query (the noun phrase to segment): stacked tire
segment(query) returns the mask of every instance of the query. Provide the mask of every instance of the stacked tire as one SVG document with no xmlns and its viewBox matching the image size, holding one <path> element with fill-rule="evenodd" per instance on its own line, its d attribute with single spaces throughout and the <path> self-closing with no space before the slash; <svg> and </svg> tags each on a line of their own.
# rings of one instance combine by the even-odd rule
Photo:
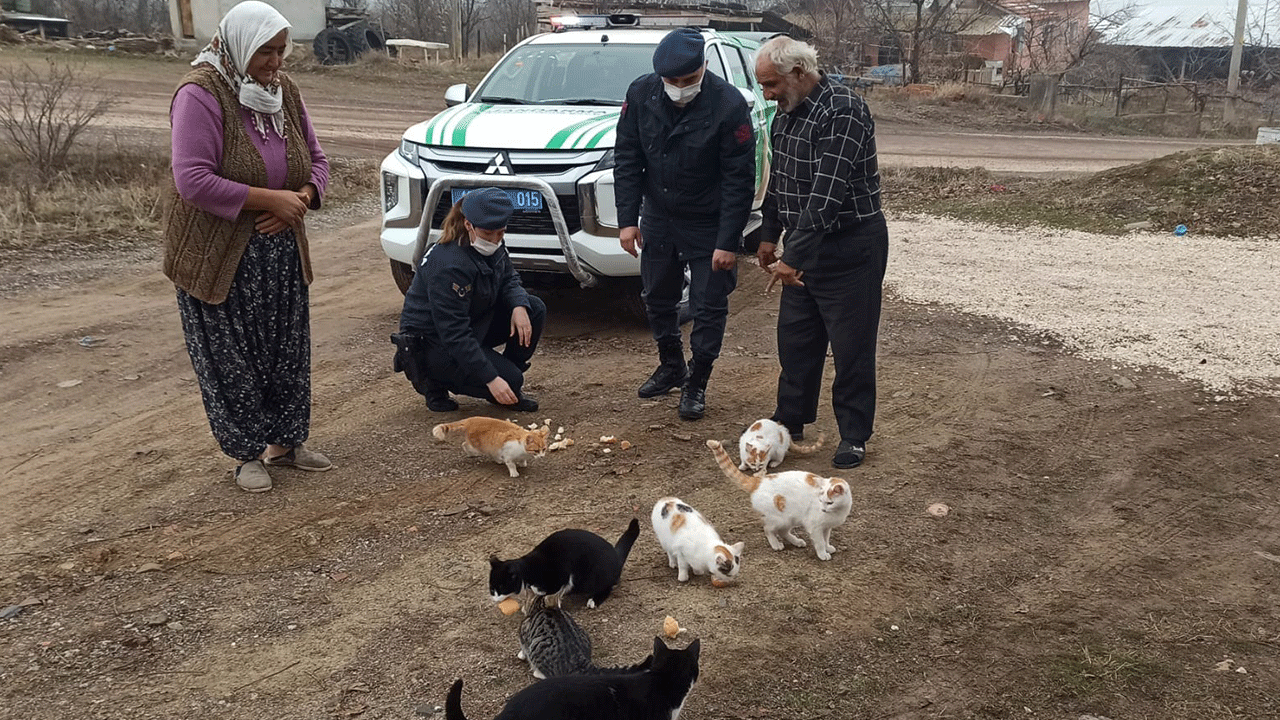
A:
<svg viewBox="0 0 1280 720">
<path fill-rule="evenodd" d="M 317 34 L 313 42 L 314 53 L 321 63 L 327 65 L 352 63 L 362 54 L 370 50 L 385 51 L 385 38 L 381 30 L 365 21 L 361 20 L 339 27 L 326 27 Z"/>
</svg>

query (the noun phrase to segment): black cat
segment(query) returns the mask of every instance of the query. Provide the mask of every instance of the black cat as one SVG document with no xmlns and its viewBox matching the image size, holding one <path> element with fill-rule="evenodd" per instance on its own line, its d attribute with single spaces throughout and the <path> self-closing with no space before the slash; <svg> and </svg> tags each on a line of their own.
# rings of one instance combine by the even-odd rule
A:
<svg viewBox="0 0 1280 720">
<path fill-rule="evenodd" d="M 561 530 L 550 535 L 523 557 L 504 561 L 492 555 L 490 562 L 489 590 L 495 602 L 520 594 L 526 588 L 537 595 L 556 596 L 549 604 L 555 607 L 566 593 L 588 596 L 587 607 L 594 608 L 605 601 L 619 581 L 624 564 L 639 533 L 639 522 L 634 518 L 615 546 L 590 531 L 574 529 Z"/>
<path fill-rule="evenodd" d="M 530 685 L 510 698 L 495 720 L 676 720 L 697 678 L 700 641 L 696 640 L 683 650 L 670 650 L 660 638 L 655 638 L 651 667 L 641 672 L 613 675 L 580 675 L 549 678 Z M 452 687 L 446 701 L 446 720 L 467 720 L 461 710 L 461 694 L 463 681 L 459 678 Z"/>
</svg>

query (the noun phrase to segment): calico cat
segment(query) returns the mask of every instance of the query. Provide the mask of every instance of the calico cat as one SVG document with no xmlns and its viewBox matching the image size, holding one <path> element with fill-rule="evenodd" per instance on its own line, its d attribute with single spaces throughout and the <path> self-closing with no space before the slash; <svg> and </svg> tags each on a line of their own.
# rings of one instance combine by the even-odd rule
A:
<svg viewBox="0 0 1280 720">
<path fill-rule="evenodd" d="M 844 523 L 850 512 L 852 504 L 851 492 L 847 482 L 839 478 L 824 478 L 804 471 L 789 471 L 757 477 L 744 474 L 734 464 L 719 442 L 710 439 L 706 443 L 712 451 L 725 475 L 738 483 L 750 493 L 753 508 L 763 516 L 766 537 L 771 547 L 776 551 L 784 549 L 783 539 L 800 548 L 807 544 L 794 535 L 793 529 L 798 526 L 803 527 L 809 535 L 818 558 L 827 561 L 836 549 L 830 542 L 831 529 Z"/>
<path fill-rule="evenodd" d="M 790 432 L 785 426 L 771 419 L 762 419 L 755 422 L 741 435 L 739 443 L 740 459 L 739 469 L 759 475 L 764 475 L 770 467 L 774 467 L 781 463 L 789 450 L 804 454 L 812 453 L 823 446 L 824 436 L 820 433 L 816 441 L 810 444 L 801 444 L 792 440 Z"/>
<path fill-rule="evenodd" d="M 545 456 L 549 426 L 530 431 L 505 420 L 480 416 L 475 416 L 451 423 L 436 425 L 432 431 L 434 438 L 444 441 L 461 434 L 465 437 L 461 447 L 468 456 L 485 456 L 500 464 L 505 464 L 511 477 L 518 477 L 517 465 L 527 467 L 530 458 Z"/>
<path fill-rule="evenodd" d="M 530 590 L 535 595 L 551 595 L 548 604 L 556 607 L 566 593 L 588 596 L 587 607 L 594 608 L 605 601 L 620 580 L 623 566 L 639 533 L 639 522 L 634 518 L 614 547 L 599 536 L 586 530 L 570 529 L 554 532 L 522 557 L 505 561 L 491 555 L 489 589 L 495 603 Z"/>
<path fill-rule="evenodd" d="M 556 607 L 547 607 L 543 596 L 536 596 L 525 605 L 526 615 L 519 628 L 520 651 L 517 657 L 528 662 L 536 679 L 569 675 L 611 674 L 637 672 L 648 668 L 652 657 L 637 665 L 614 668 L 602 668 L 595 665 L 591 658 L 592 647 L 589 635 L 564 609 Z"/>
<path fill-rule="evenodd" d="M 712 585 L 719 587 L 727 586 L 739 573 L 744 542 L 726 545 L 715 530 L 698 511 L 674 496 L 658 500 L 652 511 L 651 519 L 655 535 L 668 558 L 670 567 L 678 569 L 678 581 L 687 582 L 691 570 L 696 575 L 710 574 Z"/>
<path fill-rule="evenodd" d="M 495 720 L 676 720 L 698 676 L 700 641 L 696 640 L 683 650 L 669 649 L 661 639 L 655 636 L 651 665 L 642 671 L 622 674 L 565 676 L 549 678 L 535 683 L 512 695 Z M 461 709 L 462 679 L 454 683 L 447 696 L 445 720 L 467 720 Z"/>
</svg>

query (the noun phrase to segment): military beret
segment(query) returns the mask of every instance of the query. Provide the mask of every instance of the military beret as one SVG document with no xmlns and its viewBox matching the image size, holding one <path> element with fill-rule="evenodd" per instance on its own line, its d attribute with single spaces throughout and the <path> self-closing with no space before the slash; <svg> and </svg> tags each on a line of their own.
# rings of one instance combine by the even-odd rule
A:
<svg viewBox="0 0 1280 720">
<path fill-rule="evenodd" d="M 491 230 L 505 228 L 514 210 L 512 202 L 507 193 L 498 188 L 488 187 L 468 192 L 462 200 L 462 214 L 476 228 Z"/>
<path fill-rule="evenodd" d="M 653 55 L 653 69 L 660 77 L 677 78 L 692 74 L 700 69 L 705 62 L 703 37 L 696 28 L 686 27 L 671 31 L 660 41 Z"/>
</svg>

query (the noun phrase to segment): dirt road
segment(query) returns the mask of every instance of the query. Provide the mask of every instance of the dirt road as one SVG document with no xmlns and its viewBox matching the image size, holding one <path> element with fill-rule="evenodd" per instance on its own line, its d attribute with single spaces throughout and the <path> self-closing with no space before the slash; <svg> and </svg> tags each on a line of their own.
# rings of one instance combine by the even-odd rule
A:
<svg viewBox="0 0 1280 720">
<path fill-rule="evenodd" d="M 640 402 L 633 391 L 653 367 L 647 331 L 601 310 L 598 295 L 549 295 L 551 324 L 529 379 L 547 417 L 578 443 L 537 460 L 520 479 L 429 438 L 433 423 L 493 409 L 470 401 L 458 412 L 433 417 L 390 365 L 389 341 L 401 303 L 374 239 L 376 220 L 313 232 L 314 445 L 331 455 L 338 468 L 318 477 L 279 471 L 276 491 L 260 496 L 238 491 L 209 433 L 180 333 L 171 285 L 149 264 L 98 281 L 0 301 L 0 615 L 0 687 L 1 718 L 406 718 L 431 715 L 455 677 L 465 677 L 467 716 L 486 719 L 531 678 L 515 656 L 516 619 L 499 616 L 486 594 L 487 557 L 519 555 L 552 530 L 580 526 L 612 538 L 663 495 L 676 494 L 706 514 L 727 540 L 747 542 L 741 584 L 727 590 L 676 582 L 646 523 L 616 595 L 597 610 L 571 609 L 591 635 L 600 664 L 638 662 L 668 613 L 703 642 L 701 677 L 681 716 L 692 719 L 943 718 L 1265 718 L 1280 715 L 1280 487 L 1280 401 L 1272 397 L 1220 403 L 1186 380 L 1079 358 L 1021 327 L 890 297 L 882 326 L 879 423 L 866 466 L 845 474 L 854 488 L 855 512 L 832 536 L 841 551 L 827 564 L 801 548 L 772 553 L 742 492 L 720 475 L 702 440 L 733 442 L 745 424 L 773 410 L 776 297 L 762 295 L 756 269 L 744 264 L 704 422 L 676 420 L 673 398 Z M 827 450 L 788 459 L 783 468 L 829 472 Z M 604 453 L 602 434 L 629 440 L 633 448 Z M 835 436 L 828 404 L 814 430 Z M 951 506 L 945 518 L 924 512 L 937 501 Z M 310 89 L 314 114 L 328 101 Z"/>
<path fill-rule="evenodd" d="M 1275 399 L 1215 404 L 1193 385 L 1153 373 L 1126 372 L 1133 385 L 1118 386 L 1111 364 L 1080 360 L 1020 329 L 918 303 L 888 302 L 883 330 L 880 422 L 867 467 L 849 473 L 857 510 L 834 535 L 843 552 L 824 564 L 802 549 L 771 553 L 743 494 L 719 474 L 701 440 L 733 441 L 744 424 L 772 410 L 775 299 L 762 295 L 745 266 L 705 422 L 675 420 L 673 398 L 639 402 L 633 390 L 651 368 L 646 331 L 594 310 L 599 305 L 577 293 L 549 297 L 553 321 L 531 381 L 548 417 L 579 444 L 537 460 L 521 479 L 428 439 L 433 417 L 390 366 L 388 341 L 400 305 L 367 222 L 315 235 L 313 443 L 330 453 L 339 468 L 320 477 L 279 472 L 278 489 L 262 497 L 237 491 L 207 429 L 166 280 L 151 270 L 76 288 L 0 302 L 0 416 L 0 605 L 34 602 L 0 629 L 0 716 L 17 718 L 340 717 L 402 718 L 441 702 L 449 682 L 465 676 L 470 717 L 491 717 L 505 697 L 529 681 L 515 654 L 515 620 L 499 616 L 485 596 L 486 556 L 518 554 L 555 528 L 578 525 L 612 537 L 662 495 L 677 494 L 712 519 L 726 539 L 748 543 L 741 586 L 727 590 L 676 583 L 646 525 L 618 594 L 599 610 L 578 612 L 602 663 L 637 662 L 667 613 L 704 641 L 702 680 L 685 709 L 689 718 L 940 717 L 1131 718 L 1264 717 L 1276 714 L 1280 527 Z M 635 447 L 607 454 L 592 442 L 603 434 L 629 440 Z M 787 468 L 827 469 L 826 453 L 788 459 Z M 924 513 L 934 501 L 952 506 L 945 519 Z M 835 433 L 827 409 L 815 429 Z M 491 408 L 468 402 L 454 417 Z"/>
<path fill-rule="evenodd" d="M 881 162 L 887 165 L 985 167 L 994 172 L 1049 174 L 1094 172 L 1191 148 L 1232 142 L 1133 137 L 1111 138 L 1093 135 L 969 132 L 907 124 L 881 122 L 877 134 Z M 481 76 L 475 72 L 442 69 L 413 73 L 399 72 L 383 78 L 354 77 L 336 73 L 298 72 L 294 76 L 301 86 L 318 133 L 327 152 L 335 155 L 380 158 L 395 148 L 405 128 L 443 109 L 443 89 L 453 82 L 474 82 Z M 187 67 L 181 61 L 160 62 L 136 58 L 103 58 L 95 61 L 87 71 L 98 75 L 119 103 L 103 121 L 102 130 L 108 136 L 167 143 L 168 109 L 173 87 Z M 32 59 L 31 55 L 0 50 L 0 67 Z"/>
</svg>

